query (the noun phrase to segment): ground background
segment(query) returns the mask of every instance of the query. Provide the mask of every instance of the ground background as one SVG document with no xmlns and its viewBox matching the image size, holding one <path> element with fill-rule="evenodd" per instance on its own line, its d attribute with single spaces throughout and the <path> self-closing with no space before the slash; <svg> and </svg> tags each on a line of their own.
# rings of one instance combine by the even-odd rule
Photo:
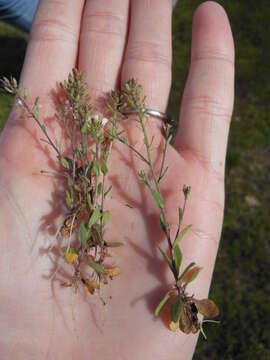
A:
<svg viewBox="0 0 270 360">
<path fill-rule="evenodd" d="M 269 274 L 270 264 L 270 188 L 269 183 L 270 175 L 270 8 L 268 0 L 226 0 L 218 2 L 224 6 L 231 22 L 236 48 L 236 97 L 232 125 L 230 134 L 226 172 L 226 206 L 223 233 L 211 290 L 211 296 L 221 308 L 221 325 L 209 324 L 206 328 L 208 341 L 200 340 L 193 360 L 270 360 L 270 278 Z M 189 0 L 179 0 L 174 12 L 173 29 L 174 62 L 173 67 L 173 81 L 170 111 L 177 119 L 178 106 L 187 74 L 189 59 L 192 15 L 196 7 L 203 1 Z M 27 39 L 26 35 L 0 22 L 0 76 L 12 75 L 18 78 L 23 60 Z M 0 93 L 0 132 L 3 126 L 13 100 L 8 96 Z"/>
</svg>

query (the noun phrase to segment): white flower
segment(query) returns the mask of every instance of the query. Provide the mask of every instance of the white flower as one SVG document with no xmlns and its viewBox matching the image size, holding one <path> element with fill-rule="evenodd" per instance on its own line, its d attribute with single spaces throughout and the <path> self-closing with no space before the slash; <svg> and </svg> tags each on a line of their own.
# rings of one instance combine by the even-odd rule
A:
<svg viewBox="0 0 270 360">
<path fill-rule="evenodd" d="M 101 122 L 102 126 L 105 126 L 107 124 L 108 120 L 106 117 L 104 117 Z"/>
<path fill-rule="evenodd" d="M 24 105 L 23 104 L 21 100 L 22 99 L 17 99 L 17 104 L 20 106 Z"/>
<path fill-rule="evenodd" d="M 99 119 L 99 115 L 98 114 L 94 114 L 96 115 L 92 116 L 92 119 L 95 121 L 93 122 L 97 122 Z"/>
</svg>

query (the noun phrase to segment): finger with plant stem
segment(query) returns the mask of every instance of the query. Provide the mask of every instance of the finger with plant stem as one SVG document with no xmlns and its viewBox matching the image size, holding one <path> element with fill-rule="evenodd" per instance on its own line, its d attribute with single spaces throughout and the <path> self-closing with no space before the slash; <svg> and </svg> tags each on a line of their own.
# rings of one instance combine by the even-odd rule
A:
<svg viewBox="0 0 270 360">
<path fill-rule="evenodd" d="M 80 69 L 85 75 L 85 79 L 89 86 L 89 93 L 92 98 L 92 102 L 96 105 L 101 95 L 117 87 L 119 79 L 119 72 L 122 61 L 123 54 L 125 46 L 128 23 L 129 0 L 114 0 L 110 1 L 104 0 L 100 0 L 96 1 L 88 0 L 85 5 L 80 38 L 80 47 L 78 64 Z"/>
<path fill-rule="evenodd" d="M 168 98 L 171 84 L 171 16 L 172 6 L 170 1 L 156 0 L 147 1 L 143 0 L 131 1 L 131 13 L 130 28 L 127 48 L 124 59 L 121 82 L 123 83 L 131 78 L 135 78 L 138 83 L 142 85 L 143 93 L 147 98 L 147 106 L 154 109 L 165 112 L 167 107 Z M 159 119 L 153 119 L 158 123 Z"/>
</svg>

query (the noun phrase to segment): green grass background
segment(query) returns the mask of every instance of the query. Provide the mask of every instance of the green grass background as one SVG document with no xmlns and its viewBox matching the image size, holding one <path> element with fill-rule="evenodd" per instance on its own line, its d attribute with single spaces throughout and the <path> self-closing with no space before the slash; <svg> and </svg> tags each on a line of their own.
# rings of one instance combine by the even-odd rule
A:
<svg viewBox="0 0 270 360">
<path fill-rule="evenodd" d="M 200 338 L 194 360 L 215 360 L 219 359 L 234 360 L 270 360 L 270 278 L 269 274 L 270 264 L 270 128 L 270 5 L 269 0 L 226 0 L 218 2 L 225 7 L 231 23 L 236 47 L 236 95 L 234 111 L 229 141 L 226 171 L 226 206 L 223 232 L 210 295 L 221 308 L 220 325 L 207 324 L 206 330 L 208 337 L 207 341 Z M 173 45 L 174 49 L 173 78 L 170 111 L 177 119 L 179 102 L 181 98 L 189 64 L 192 17 L 196 6 L 203 1 L 189 0 L 181 0 L 175 8 L 173 22 Z M 12 75 L 18 78 L 24 57 L 27 39 L 27 35 L 0 22 L 0 76 Z M 3 126 L 12 104 L 12 97 L 0 93 L 0 131 Z"/>
</svg>

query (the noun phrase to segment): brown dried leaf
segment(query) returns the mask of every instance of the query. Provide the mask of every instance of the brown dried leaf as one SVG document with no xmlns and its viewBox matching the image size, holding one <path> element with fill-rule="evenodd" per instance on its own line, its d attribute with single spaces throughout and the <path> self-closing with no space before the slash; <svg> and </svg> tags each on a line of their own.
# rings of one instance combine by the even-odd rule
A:
<svg viewBox="0 0 270 360">
<path fill-rule="evenodd" d="M 208 318 L 213 318 L 219 315 L 219 310 L 215 303 L 212 300 L 208 299 L 196 300 L 198 299 L 193 299 L 193 301 L 195 304 L 197 308 L 199 313 Z"/>
<path fill-rule="evenodd" d="M 112 278 L 119 275 L 121 272 L 121 271 L 120 267 L 116 266 L 115 267 L 109 268 L 106 269 L 108 275 Z"/>
</svg>

